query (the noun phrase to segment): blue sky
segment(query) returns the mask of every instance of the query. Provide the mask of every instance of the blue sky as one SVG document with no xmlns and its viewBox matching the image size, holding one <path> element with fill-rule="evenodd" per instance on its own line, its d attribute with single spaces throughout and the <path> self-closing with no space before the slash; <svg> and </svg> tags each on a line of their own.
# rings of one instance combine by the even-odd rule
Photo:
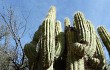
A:
<svg viewBox="0 0 110 70">
<path fill-rule="evenodd" d="M 73 21 L 73 16 L 76 11 L 82 11 L 85 15 L 86 18 L 92 21 L 92 22 L 95 27 L 96 28 L 101 25 L 105 26 L 108 30 L 109 32 L 110 30 L 110 4 L 110 0 L 0 0 L 0 11 L 4 12 L 2 10 L 3 6 L 6 7 L 12 6 L 15 10 L 15 11 L 18 15 L 22 15 L 23 14 L 25 16 L 29 15 L 28 22 L 28 28 L 30 28 L 29 32 L 28 33 L 22 40 L 23 44 L 28 43 L 26 42 L 30 42 L 31 38 L 30 40 L 29 35 L 33 35 L 36 30 L 37 30 L 39 25 L 41 24 L 47 13 L 51 5 L 52 7 L 52 5 L 56 6 L 57 10 L 57 20 L 60 20 L 62 23 L 62 27 L 64 24 L 64 19 L 65 17 L 69 17 L 71 20 L 71 24 Z M 20 17 L 21 16 L 17 17 L 20 18 Z"/>
</svg>

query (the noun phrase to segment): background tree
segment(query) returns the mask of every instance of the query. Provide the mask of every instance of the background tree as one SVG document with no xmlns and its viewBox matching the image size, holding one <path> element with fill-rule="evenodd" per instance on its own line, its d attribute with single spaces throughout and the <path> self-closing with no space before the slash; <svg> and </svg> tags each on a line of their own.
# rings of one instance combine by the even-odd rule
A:
<svg viewBox="0 0 110 70">
<path fill-rule="evenodd" d="M 27 59 L 24 54 L 23 48 L 23 44 L 21 43 L 21 39 L 23 38 L 27 31 L 27 19 L 29 16 L 25 17 L 22 15 L 21 19 L 22 17 L 23 21 L 20 21 L 16 18 L 21 16 L 16 16 L 16 14 L 14 10 L 13 11 L 12 7 L 11 7 L 7 9 L 3 9 L 7 12 L 2 13 L 4 12 L 0 12 L 0 25 L 1 23 L 0 30 L 0 45 L 1 43 L 0 48 L 0 63 L 1 61 L 0 65 L 1 69 L 0 70 L 5 70 L 3 69 L 8 70 L 6 69 L 10 70 L 8 69 L 12 70 L 15 69 L 13 70 L 18 70 L 25 69 L 27 66 Z"/>
</svg>

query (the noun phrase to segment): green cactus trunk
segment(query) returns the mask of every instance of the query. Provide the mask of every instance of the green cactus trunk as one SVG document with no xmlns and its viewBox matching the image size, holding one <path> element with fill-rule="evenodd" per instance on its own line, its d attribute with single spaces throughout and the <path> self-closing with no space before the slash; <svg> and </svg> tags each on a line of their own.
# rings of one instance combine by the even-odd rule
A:
<svg viewBox="0 0 110 70">
<path fill-rule="evenodd" d="M 95 58 L 99 59 L 100 61 L 98 68 L 102 70 L 105 70 L 106 68 L 106 60 L 104 55 L 104 51 L 101 43 L 99 38 L 98 37 L 97 35 L 96 39 L 97 37 L 96 41 L 97 45 L 96 46 L 96 53 Z M 96 63 L 96 65 L 97 65 L 97 64 Z"/>
<path fill-rule="evenodd" d="M 107 64 L 105 58 L 102 45 L 97 35 L 96 34 L 94 27 L 91 22 L 86 19 L 83 14 L 83 13 L 78 11 L 74 16 L 74 21 L 73 26 L 70 25 L 70 21 L 69 18 L 65 18 L 64 25 L 65 23 L 64 33 L 62 30 L 61 23 L 60 21 L 56 21 L 56 8 L 53 6 L 52 6 L 49 11 L 46 17 L 43 22 L 39 28 L 35 33 L 33 38 L 31 42 L 25 45 L 24 50 L 26 56 L 27 56 L 29 64 L 29 70 L 108 70 Z M 109 52 L 110 54 L 110 40 L 109 42 L 110 37 L 109 33 L 102 27 L 99 27 L 98 30 L 99 34 L 103 41 Z"/>
<path fill-rule="evenodd" d="M 55 55 L 56 53 L 55 57 L 56 59 L 60 57 L 62 57 L 58 55 L 62 55 L 64 48 L 64 33 L 62 32 L 61 23 L 60 21 L 57 21 L 55 27 L 55 36 L 56 34 L 55 39 Z"/>
<path fill-rule="evenodd" d="M 70 44 L 69 42 L 70 47 L 70 50 L 67 51 L 70 51 L 71 55 L 70 54 L 71 58 L 71 62 L 72 60 L 71 64 L 72 63 L 70 68 L 72 69 L 70 70 L 81 70 L 79 69 L 84 70 L 86 69 L 84 64 L 85 64 L 88 58 L 93 56 L 96 50 L 96 42 L 95 31 L 93 27 L 89 21 L 88 23 L 84 17 L 84 15 L 80 12 L 77 12 L 74 17 L 74 28 L 73 26 L 71 33 L 73 30 L 73 35 L 71 36 L 66 36 L 69 37 L 73 37 L 75 38 L 69 38 L 74 40 L 73 41 L 72 43 L 71 41 L 71 40 L 68 41 L 71 42 Z M 78 38 L 75 37 L 77 37 L 78 35 Z"/>
<path fill-rule="evenodd" d="M 100 26 L 100 28 L 99 26 L 97 30 L 103 42 L 107 49 L 109 53 L 109 57 L 110 55 L 110 35 L 108 31 L 102 26 Z"/>
<path fill-rule="evenodd" d="M 73 66 L 72 62 L 71 51 L 71 42 L 72 44 L 75 37 L 74 36 L 74 31 L 73 31 L 71 26 L 70 28 L 70 22 L 69 18 L 65 18 L 65 44 L 66 42 L 65 46 L 66 44 L 67 54 L 67 61 L 65 62 L 67 62 L 66 66 L 66 70 L 72 70 L 72 66 Z"/>
<path fill-rule="evenodd" d="M 24 48 L 25 52 L 26 55 L 29 60 L 29 66 L 31 70 L 52 70 L 54 69 L 53 64 L 54 64 L 54 60 L 60 58 L 63 52 L 64 46 L 64 33 L 62 31 L 61 24 L 58 20 L 56 23 L 56 10 L 54 6 L 52 7 L 51 7 L 48 13 L 48 14 L 42 24 L 39 28 L 35 33 L 33 39 L 31 43 L 30 42 L 28 48 L 26 44 Z M 36 49 L 36 48 L 39 48 L 37 52 Z M 30 54 L 31 53 L 33 54 Z"/>
<path fill-rule="evenodd" d="M 94 54 L 96 50 L 96 36 L 94 28 L 92 24 L 90 23 L 92 22 L 87 21 L 84 16 L 81 12 L 79 12 L 75 14 L 74 19 L 74 25 L 77 31 L 78 39 L 77 43 L 74 43 L 73 45 L 74 47 L 73 48 L 78 51 L 81 51 L 79 53 L 82 55 L 80 56 L 85 56 L 86 55 L 90 57 L 92 57 Z M 81 55 L 77 55 L 79 56 Z"/>
</svg>

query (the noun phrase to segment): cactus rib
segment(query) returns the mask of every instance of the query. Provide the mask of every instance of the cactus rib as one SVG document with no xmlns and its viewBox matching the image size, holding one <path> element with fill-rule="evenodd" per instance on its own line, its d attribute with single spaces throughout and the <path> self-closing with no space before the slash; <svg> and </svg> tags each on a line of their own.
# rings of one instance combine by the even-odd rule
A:
<svg viewBox="0 0 110 70">
<path fill-rule="evenodd" d="M 110 35 L 108 31 L 102 26 L 100 26 L 100 28 L 99 26 L 97 30 L 100 36 L 100 37 L 102 40 L 107 49 L 109 53 L 109 57 L 110 55 Z"/>
</svg>

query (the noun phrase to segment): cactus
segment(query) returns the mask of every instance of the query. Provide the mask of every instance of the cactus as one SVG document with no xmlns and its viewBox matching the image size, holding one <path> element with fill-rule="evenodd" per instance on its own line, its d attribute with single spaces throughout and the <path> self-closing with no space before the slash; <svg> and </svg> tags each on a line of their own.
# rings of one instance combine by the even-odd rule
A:
<svg viewBox="0 0 110 70">
<path fill-rule="evenodd" d="M 64 48 L 64 33 L 62 32 L 61 23 L 60 21 L 57 21 L 55 27 L 55 36 L 56 34 L 55 39 L 55 55 L 56 53 L 55 57 L 58 58 L 62 55 Z"/>
<path fill-rule="evenodd" d="M 73 45 L 74 50 L 80 51 L 79 50 L 81 51 L 77 53 L 81 54 L 81 56 L 83 56 L 88 55 L 86 56 L 92 57 L 96 50 L 96 37 L 94 28 L 91 23 L 92 22 L 87 21 L 84 16 L 81 12 L 79 12 L 75 14 L 74 19 L 74 23 L 75 21 L 74 25 L 77 31 L 78 39 L 79 40 L 75 43 Z M 80 56 L 79 54 L 78 56 Z"/>
<path fill-rule="evenodd" d="M 74 34 L 70 33 L 75 36 L 66 36 L 69 37 L 75 37 L 73 38 L 69 38 L 74 40 L 71 42 L 71 40 L 68 41 L 72 43 L 68 44 L 70 45 L 70 50 L 67 51 L 71 51 L 71 54 L 70 55 L 72 60 L 70 61 L 73 61 L 69 63 L 71 63 L 71 68 L 70 66 L 71 69 L 66 68 L 68 69 L 66 70 L 81 70 L 79 69 L 84 70 L 85 69 L 84 66 L 85 60 L 85 56 L 87 60 L 87 57 L 92 57 L 94 54 L 96 50 L 96 39 L 94 27 L 93 27 L 89 21 L 88 23 L 84 16 L 81 12 L 77 12 L 74 17 L 74 22 L 73 33 Z M 76 37 L 77 35 L 78 37 L 79 38 Z"/>
<path fill-rule="evenodd" d="M 67 70 L 78 70 L 82 69 L 80 70 L 91 69 L 95 69 L 95 70 L 99 68 L 99 70 L 102 66 L 102 70 L 104 70 L 105 66 L 104 67 L 105 63 L 105 60 L 102 47 L 99 40 L 97 42 L 97 39 L 95 31 L 93 26 L 90 21 L 86 21 L 82 13 L 78 12 L 75 17 L 76 19 L 73 21 L 77 23 L 74 24 L 74 27 L 70 27 L 70 24 L 68 27 L 66 26 L 65 25 L 66 29 L 65 31 L 66 35 L 66 42 L 67 40 L 66 45 L 68 50 L 67 57 Z M 87 63 L 91 64 L 93 65 L 89 66 L 89 69 L 85 64 Z M 97 57 L 94 57 L 94 56 L 97 51 Z M 64 21 L 67 22 L 67 19 Z M 78 37 L 78 38 L 76 37 L 77 35 Z M 66 22 L 65 24 L 67 24 Z M 85 49 L 86 47 L 86 51 Z M 80 35 L 82 36 L 79 36 Z M 86 35 L 88 36 L 85 36 Z"/>
<path fill-rule="evenodd" d="M 89 58 L 90 63 L 89 61 L 89 63 L 93 65 L 90 66 L 96 70 L 107 70 L 106 66 L 107 68 L 106 64 L 106 60 L 104 54 L 103 48 L 101 43 L 97 35 L 96 38 L 96 45 L 97 43 L 96 47 L 96 51 L 93 58 Z"/>
<path fill-rule="evenodd" d="M 38 29 L 35 33 L 33 38 L 31 42 L 25 45 L 24 50 L 25 53 L 28 59 L 29 65 L 29 69 L 32 70 L 101 70 L 107 70 L 107 68 L 102 46 L 98 37 L 92 24 L 89 20 L 87 20 L 83 14 L 83 13 L 78 11 L 74 16 L 74 22 L 73 26 L 70 25 L 70 21 L 68 17 L 66 17 L 64 22 L 65 26 L 65 28 L 64 33 L 62 30 L 61 23 L 60 21 L 56 21 L 56 8 L 53 6 L 52 6 L 49 11 L 46 17 Z M 110 36 L 104 28 L 100 27 L 98 29 L 99 35 L 100 35 L 108 50 L 109 51 L 110 51 L 109 42 L 109 36 Z"/>
<path fill-rule="evenodd" d="M 106 60 L 104 55 L 104 51 L 101 43 L 99 38 L 98 37 L 97 35 L 96 44 L 97 42 L 96 51 L 96 59 L 97 57 L 100 61 L 99 68 L 100 69 L 104 70 L 106 67 Z"/>
<path fill-rule="evenodd" d="M 65 20 L 64 24 L 65 22 L 65 43 L 67 51 L 67 59 L 66 63 L 67 61 L 66 66 L 66 70 L 71 70 L 73 68 L 71 67 L 72 65 L 71 61 L 72 63 L 71 53 L 71 43 L 73 43 L 74 38 L 74 34 L 73 27 L 70 27 L 70 22 L 69 18 L 66 17 Z"/>
<path fill-rule="evenodd" d="M 39 53 L 37 53 L 35 48 L 33 44 L 29 43 L 30 44 L 26 44 L 24 50 L 26 54 L 26 55 L 28 58 L 30 60 L 34 62 L 37 58 L 37 54 Z"/>
<path fill-rule="evenodd" d="M 54 58 L 58 59 L 62 55 L 64 47 L 63 45 L 64 43 L 64 35 L 61 28 L 61 24 L 58 20 L 56 23 L 56 10 L 54 6 L 52 6 L 49 11 L 48 14 L 42 24 L 39 28 L 35 33 L 33 39 L 29 44 L 25 45 L 24 50 L 26 51 L 24 51 L 26 55 L 29 60 L 31 68 L 30 66 L 30 69 L 34 70 L 32 69 L 45 70 L 43 69 L 47 70 L 49 69 L 53 70 L 53 64 L 55 59 Z M 34 54 L 29 54 L 30 52 L 30 51 Z M 39 48 L 37 52 L 36 49 L 36 48 Z M 35 63 L 34 61 L 38 61 Z M 33 50 L 34 48 L 34 52 Z M 33 62 L 33 58 L 34 60 Z M 37 46 L 39 47 L 36 47 Z"/>
<path fill-rule="evenodd" d="M 65 42 L 64 38 L 65 40 L 64 36 L 64 32 L 62 32 L 61 23 L 60 21 L 56 21 L 55 28 L 55 53 L 54 66 L 54 70 L 64 70 L 65 68 L 63 67 L 65 67 L 63 55 L 64 53 L 65 45 L 64 42 Z"/>
<path fill-rule="evenodd" d="M 24 48 L 24 51 L 28 59 L 29 65 L 29 70 L 33 70 L 34 68 L 32 67 L 36 65 L 34 64 L 38 61 L 35 61 L 39 58 L 37 58 L 38 56 L 38 52 L 37 54 L 36 47 L 31 43 L 27 44 L 26 44 Z"/>
<path fill-rule="evenodd" d="M 110 55 L 110 35 L 108 31 L 102 26 L 100 26 L 100 28 L 99 26 L 97 30 L 103 42 L 107 49 L 109 53 L 109 57 Z"/>
</svg>

